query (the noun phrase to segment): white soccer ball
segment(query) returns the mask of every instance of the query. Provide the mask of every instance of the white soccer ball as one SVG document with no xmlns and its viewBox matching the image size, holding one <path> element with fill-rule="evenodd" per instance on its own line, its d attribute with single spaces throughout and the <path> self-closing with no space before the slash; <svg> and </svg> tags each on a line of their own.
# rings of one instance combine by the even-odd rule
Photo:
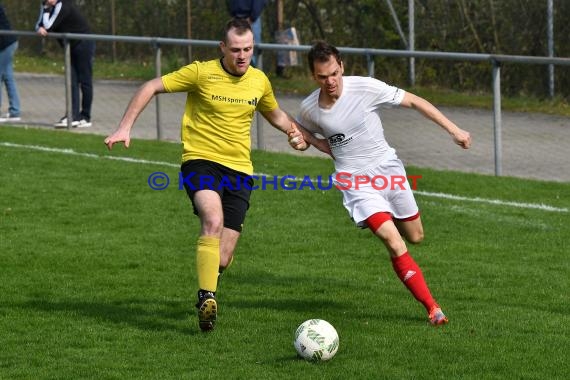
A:
<svg viewBox="0 0 570 380">
<path fill-rule="evenodd" d="M 306 360 L 313 361 L 326 361 L 332 359 L 338 350 L 339 344 L 339 337 L 337 331 L 331 324 L 324 320 L 320 319 L 311 319 L 302 323 L 296 330 L 294 338 L 294 346 L 299 356 Z"/>
</svg>

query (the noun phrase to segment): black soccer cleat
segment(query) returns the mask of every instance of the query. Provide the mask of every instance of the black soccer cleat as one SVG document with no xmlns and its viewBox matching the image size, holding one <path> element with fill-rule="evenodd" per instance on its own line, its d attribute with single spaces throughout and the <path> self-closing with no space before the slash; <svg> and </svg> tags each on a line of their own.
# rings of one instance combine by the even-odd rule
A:
<svg viewBox="0 0 570 380">
<path fill-rule="evenodd" d="M 210 331 L 214 329 L 215 322 L 217 317 L 217 303 L 215 297 L 215 293 L 208 291 L 200 290 L 198 293 L 199 302 L 195 305 L 198 309 L 198 314 L 199 326 L 202 331 Z"/>
</svg>

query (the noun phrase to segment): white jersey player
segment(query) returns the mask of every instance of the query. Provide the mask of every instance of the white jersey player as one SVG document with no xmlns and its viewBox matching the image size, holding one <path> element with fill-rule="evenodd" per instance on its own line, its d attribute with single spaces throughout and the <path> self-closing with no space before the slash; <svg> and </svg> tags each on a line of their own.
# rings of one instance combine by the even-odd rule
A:
<svg viewBox="0 0 570 380">
<path fill-rule="evenodd" d="M 428 101 L 413 94 L 375 79 L 366 77 L 343 76 L 344 68 L 338 49 L 322 40 L 314 45 L 308 55 L 310 68 L 314 79 L 320 88 L 307 97 L 302 103 L 298 120 L 304 127 L 304 139 L 320 150 L 333 155 L 335 165 L 334 182 L 343 193 L 343 202 L 352 219 L 360 226 L 367 227 L 382 240 L 390 255 L 395 272 L 414 296 L 426 308 L 431 324 L 438 325 L 447 323 L 447 318 L 432 296 L 419 267 L 410 255 L 402 236 L 412 243 L 420 243 L 423 239 L 423 229 L 418 209 L 402 162 L 398 159 L 395 151 L 385 140 L 380 109 L 385 106 L 413 108 L 446 130 L 457 144 L 466 149 L 472 144 L 469 133 L 459 128 Z"/>
</svg>

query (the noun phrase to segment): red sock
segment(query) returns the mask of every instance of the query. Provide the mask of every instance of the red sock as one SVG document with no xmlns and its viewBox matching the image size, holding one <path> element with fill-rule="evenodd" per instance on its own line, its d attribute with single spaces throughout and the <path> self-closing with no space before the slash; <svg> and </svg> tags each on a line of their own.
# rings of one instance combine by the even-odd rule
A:
<svg viewBox="0 0 570 380">
<path fill-rule="evenodd" d="M 417 264 L 409 254 L 407 251 L 402 255 L 392 259 L 392 264 L 396 274 L 416 299 L 423 304 L 427 311 L 430 312 L 431 308 L 436 305 L 436 303 L 432 296 L 423 276 L 421 270 Z"/>
</svg>

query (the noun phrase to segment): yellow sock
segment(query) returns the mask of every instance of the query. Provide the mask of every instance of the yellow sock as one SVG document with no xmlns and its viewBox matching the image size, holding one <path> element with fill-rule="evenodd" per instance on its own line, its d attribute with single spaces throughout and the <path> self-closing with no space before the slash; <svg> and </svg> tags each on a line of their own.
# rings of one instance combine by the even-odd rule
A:
<svg viewBox="0 0 570 380">
<path fill-rule="evenodd" d="M 198 240 L 197 251 L 197 257 L 196 262 L 197 266 L 198 282 L 199 288 L 205 290 L 215 292 L 217 287 L 218 270 L 220 262 L 220 239 L 216 237 L 206 236 L 200 236 Z"/>
</svg>

